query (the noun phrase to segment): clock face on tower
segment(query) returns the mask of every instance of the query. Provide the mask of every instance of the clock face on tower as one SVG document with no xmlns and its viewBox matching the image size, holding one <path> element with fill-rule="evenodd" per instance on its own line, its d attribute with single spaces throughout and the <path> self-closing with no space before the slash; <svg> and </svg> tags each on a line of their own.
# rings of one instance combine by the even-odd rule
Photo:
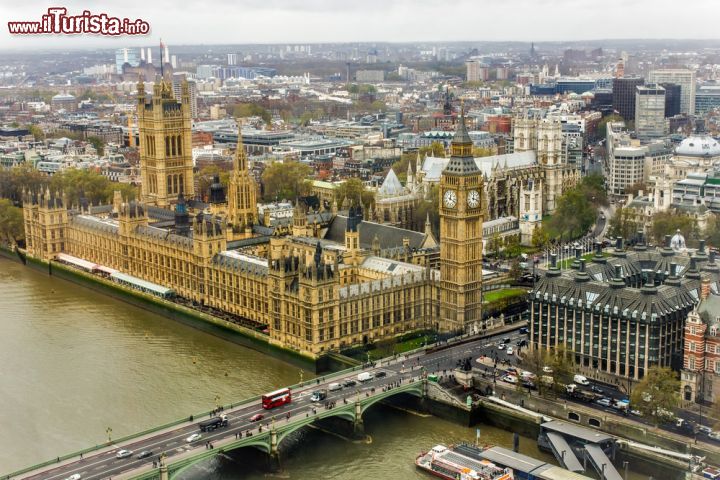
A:
<svg viewBox="0 0 720 480">
<path fill-rule="evenodd" d="M 449 208 L 453 208 L 456 206 L 457 200 L 457 195 L 455 191 L 451 190 L 447 190 L 444 195 L 443 197 L 444 203 L 445 206 Z"/>
<path fill-rule="evenodd" d="M 471 190 L 468 194 L 467 199 L 467 203 L 470 208 L 477 208 L 480 204 L 480 193 L 476 190 Z"/>
</svg>

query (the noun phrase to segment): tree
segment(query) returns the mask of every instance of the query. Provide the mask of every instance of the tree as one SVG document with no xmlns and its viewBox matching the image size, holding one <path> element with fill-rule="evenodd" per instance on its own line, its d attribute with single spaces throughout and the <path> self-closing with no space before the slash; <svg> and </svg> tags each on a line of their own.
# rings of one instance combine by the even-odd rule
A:
<svg viewBox="0 0 720 480">
<path fill-rule="evenodd" d="M 545 229 L 542 225 L 538 225 L 533 231 L 531 242 L 533 246 L 538 249 L 541 249 L 545 247 L 549 241 L 549 237 Z"/>
<path fill-rule="evenodd" d="M 268 124 L 271 122 L 272 118 L 271 114 L 266 109 L 259 105 L 252 103 L 238 103 L 233 108 L 233 117 L 252 117 L 254 116 L 261 117 L 266 124 Z"/>
<path fill-rule="evenodd" d="M 600 120 L 597 127 L 596 134 L 598 138 L 605 138 L 607 135 L 607 124 L 615 122 L 624 122 L 623 118 L 617 114 L 612 114 L 607 116 Z"/>
<path fill-rule="evenodd" d="M 497 232 L 494 232 L 488 242 L 488 250 L 492 253 L 495 258 L 499 258 L 500 254 L 500 251 L 502 247 L 502 240 Z"/>
<path fill-rule="evenodd" d="M 472 153 L 473 157 L 485 157 L 494 155 L 494 154 L 493 150 L 489 148 L 479 147 L 473 147 L 472 149 Z"/>
<path fill-rule="evenodd" d="M 520 260 L 519 258 L 515 258 L 511 261 L 510 268 L 510 269 L 508 273 L 511 279 L 515 280 L 516 281 L 519 279 L 522 274 L 522 270 L 520 267 Z"/>
<path fill-rule="evenodd" d="M 505 252 L 505 257 L 510 258 L 515 258 L 519 257 L 522 252 L 522 248 L 518 236 L 513 235 L 513 236 L 506 238 L 505 245 L 504 254 Z"/>
<path fill-rule="evenodd" d="M 547 233 L 550 238 L 558 238 L 562 241 L 577 238 L 586 233 L 595 222 L 601 205 L 607 205 L 607 198 L 604 185 L 604 177 L 597 175 L 590 175 L 583 178 L 579 184 L 566 191 L 557 199 L 555 211 L 546 225 Z"/>
<path fill-rule="evenodd" d="M 41 141 L 45 139 L 45 134 L 41 127 L 37 125 L 27 125 L 26 124 L 25 129 L 26 127 L 33 136 L 36 141 Z"/>
<path fill-rule="evenodd" d="M 646 373 L 644 377 L 639 384 L 634 387 L 630 397 L 630 401 L 633 408 L 640 411 L 645 416 L 650 419 L 657 425 L 666 420 L 667 418 L 679 404 L 680 396 L 680 382 L 676 373 L 667 367 L 653 366 Z"/>
<path fill-rule="evenodd" d="M 423 159 L 429 155 L 433 157 L 440 157 L 445 158 L 445 148 L 443 142 L 433 142 L 428 146 L 423 146 L 418 149 Z"/>
<path fill-rule="evenodd" d="M 91 136 L 89 137 L 88 138 L 88 142 L 92 144 L 96 151 L 98 156 L 103 156 L 104 152 L 104 141 L 100 138 L 96 136 Z"/>
<path fill-rule="evenodd" d="M 357 205 L 358 200 L 362 203 L 363 208 L 367 210 L 371 208 L 374 202 L 374 196 L 373 192 L 368 191 L 363 182 L 358 178 L 350 178 L 338 186 L 335 191 L 335 195 L 338 205 L 342 205 L 346 197 L 349 203 Z"/>
<path fill-rule="evenodd" d="M 38 171 L 29 163 L 25 163 L 8 170 L 0 170 L 0 197 L 13 200 L 17 203 L 22 202 L 22 193 L 24 189 L 31 192 L 39 192 L 44 190 L 49 185 L 50 179 L 46 174 Z"/>
<path fill-rule="evenodd" d="M 711 214 L 709 218 L 703 235 L 706 240 L 708 244 L 716 248 L 720 248 L 720 221 L 718 218 L 717 214 Z"/>
<path fill-rule="evenodd" d="M 636 196 L 638 195 L 640 191 L 646 192 L 648 191 L 647 186 L 644 182 L 640 181 L 633 184 L 625 188 L 625 194 L 633 194 L 631 195 Z"/>
<path fill-rule="evenodd" d="M 289 199 L 293 199 L 305 196 L 311 191 L 311 183 L 308 178 L 312 172 L 311 166 L 295 161 L 282 162 L 274 162 L 267 167 L 262 175 L 262 180 L 264 188 L 264 196 L 265 200 L 270 201 Z"/>
<path fill-rule="evenodd" d="M 570 383 L 575 371 L 574 353 L 567 348 L 565 344 L 558 344 L 551 352 L 549 356 L 549 363 L 553 371 L 553 386 L 558 393 L 560 393 L 566 384 Z"/>
<path fill-rule="evenodd" d="M 549 364 L 548 352 L 546 350 L 539 348 L 528 348 L 519 354 L 519 365 L 523 370 L 531 372 L 535 377 L 535 383 L 538 389 L 539 394 L 542 395 L 545 384 L 541 381 L 541 377 L 544 375 L 543 368 Z"/>
<path fill-rule="evenodd" d="M 6 199 L 0 199 L 0 241 L 8 244 L 13 245 L 24 238 L 24 225 L 22 209 L 14 206 L 10 200 Z"/>
<path fill-rule="evenodd" d="M 219 176 L 220 183 L 227 189 L 229 182 L 229 172 L 222 170 L 218 165 L 209 165 L 201 169 L 197 177 L 198 187 L 198 194 L 202 198 L 207 198 L 209 195 L 210 185 L 211 187 L 215 175 Z"/>
<path fill-rule="evenodd" d="M 413 221 L 416 229 L 424 228 L 425 222 L 429 217 L 431 228 L 436 240 L 439 238 L 439 189 L 438 185 L 433 185 L 430 189 L 426 198 L 420 201 L 413 213 L 414 215 Z"/>
<path fill-rule="evenodd" d="M 688 243 L 692 239 L 697 238 L 697 226 L 695 221 L 691 216 L 675 211 L 667 211 L 663 212 L 658 212 L 653 215 L 652 220 L 651 234 L 653 241 L 657 244 L 663 244 L 665 235 L 673 235 L 678 229 L 682 233 Z"/>
<path fill-rule="evenodd" d="M 621 237 L 625 239 L 629 239 L 634 237 L 640 227 L 625 207 L 618 207 L 614 215 L 609 222 L 609 234 L 614 237 Z"/>
</svg>

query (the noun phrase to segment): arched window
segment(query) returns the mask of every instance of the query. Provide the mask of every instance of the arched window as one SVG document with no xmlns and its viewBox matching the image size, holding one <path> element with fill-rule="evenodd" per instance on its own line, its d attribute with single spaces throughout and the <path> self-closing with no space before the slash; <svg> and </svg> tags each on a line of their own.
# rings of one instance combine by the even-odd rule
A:
<svg viewBox="0 0 720 480">
<path fill-rule="evenodd" d="M 177 137 L 177 153 L 179 156 L 182 155 L 182 137 L 183 136 L 179 135 Z"/>
<path fill-rule="evenodd" d="M 692 399 L 692 388 L 690 385 L 686 385 L 684 388 L 684 400 L 687 401 L 691 401 Z"/>
<path fill-rule="evenodd" d="M 184 178 L 183 174 L 180 174 L 178 175 L 179 179 L 179 188 L 178 192 L 179 194 L 183 194 L 184 192 Z"/>
<path fill-rule="evenodd" d="M 167 187 L 166 185 L 167 192 L 165 193 L 172 193 L 172 177 L 171 175 L 167 175 Z"/>
<path fill-rule="evenodd" d="M 177 141 L 176 136 L 172 136 L 171 139 L 171 147 L 172 155 L 175 156 L 177 155 Z"/>
<path fill-rule="evenodd" d="M 165 150 L 166 156 L 170 156 L 170 138 L 171 137 L 167 136 L 165 138 Z"/>
</svg>

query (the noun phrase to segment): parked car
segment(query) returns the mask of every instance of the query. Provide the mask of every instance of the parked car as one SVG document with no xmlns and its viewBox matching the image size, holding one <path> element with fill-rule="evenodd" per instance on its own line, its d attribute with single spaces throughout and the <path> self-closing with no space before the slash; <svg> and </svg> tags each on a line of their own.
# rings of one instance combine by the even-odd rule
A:
<svg viewBox="0 0 720 480">
<path fill-rule="evenodd" d="M 506 351 L 508 355 L 513 355 L 514 353 L 513 347 L 512 346 L 508 346 Z"/>
<path fill-rule="evenodd" d="M 518 378 L 512 375 L 505 375 L 501 377 L 501 380 L 505 381 L 505 382 L 513 384 L 517 384 L 518 382 Z"/>
<path fill-rule="evenodd" d="M 254 415 L 250 418 L 250 422 L 257 422 L 263 419 L 264 417 L 264 415 L 259 413 Z"/>
<path fill-rule="evenodd" d="M 116 458 L 121 459 L 127 458 L 131 457 L 133 453 L 131 450 L 122 449 L 117 452 L 116 457 Z"/>
<path fill-rule="evenodd" d="M 545 373 L 549 373 L 549 374 L 553 373 L 553 369 L 552 368 L 548 366 L 544 366 L 542 370 Z"/>
<path fill-rule="evenodd" d="M 151 456 L 154 453 L 150 450 L 144 450 L 137 454 L 136 457 L 138 459 L 143 459 Z"/>
<path fill-rule="evenodd" d="M 192 443 L 201 439 L 202 437 L 202 435 L 197 433 L 195 433 L 186 438 L 186 443 Z"/>
<path fill-rule="evenodd" d="M 642 417 L 643 415 L 644 414 L 640 411 L 636 409 L 631 409 L 629 412 L 630 414 L 635 416 Z"/>
</svg>

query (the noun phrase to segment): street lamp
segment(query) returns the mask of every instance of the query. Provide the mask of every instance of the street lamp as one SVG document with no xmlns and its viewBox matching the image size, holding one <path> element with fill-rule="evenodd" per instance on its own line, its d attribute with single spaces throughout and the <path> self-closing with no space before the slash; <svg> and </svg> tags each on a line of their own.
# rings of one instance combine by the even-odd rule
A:
<svg viewBox="0 0 720 480">
<path fill-rule="evenodd" d="M 108 436 L 108 443 L 111 443 L 112 428 L 111 427 L 107 427 L 106 432 Z"/>
<path fill-rule="evenodd" d="M 300 384 L 304 383 L 303 382 L 303 377 L 304 373 L 302 369 L 300 371 L 299 369 L 300 380 Z"/>
</svg>

